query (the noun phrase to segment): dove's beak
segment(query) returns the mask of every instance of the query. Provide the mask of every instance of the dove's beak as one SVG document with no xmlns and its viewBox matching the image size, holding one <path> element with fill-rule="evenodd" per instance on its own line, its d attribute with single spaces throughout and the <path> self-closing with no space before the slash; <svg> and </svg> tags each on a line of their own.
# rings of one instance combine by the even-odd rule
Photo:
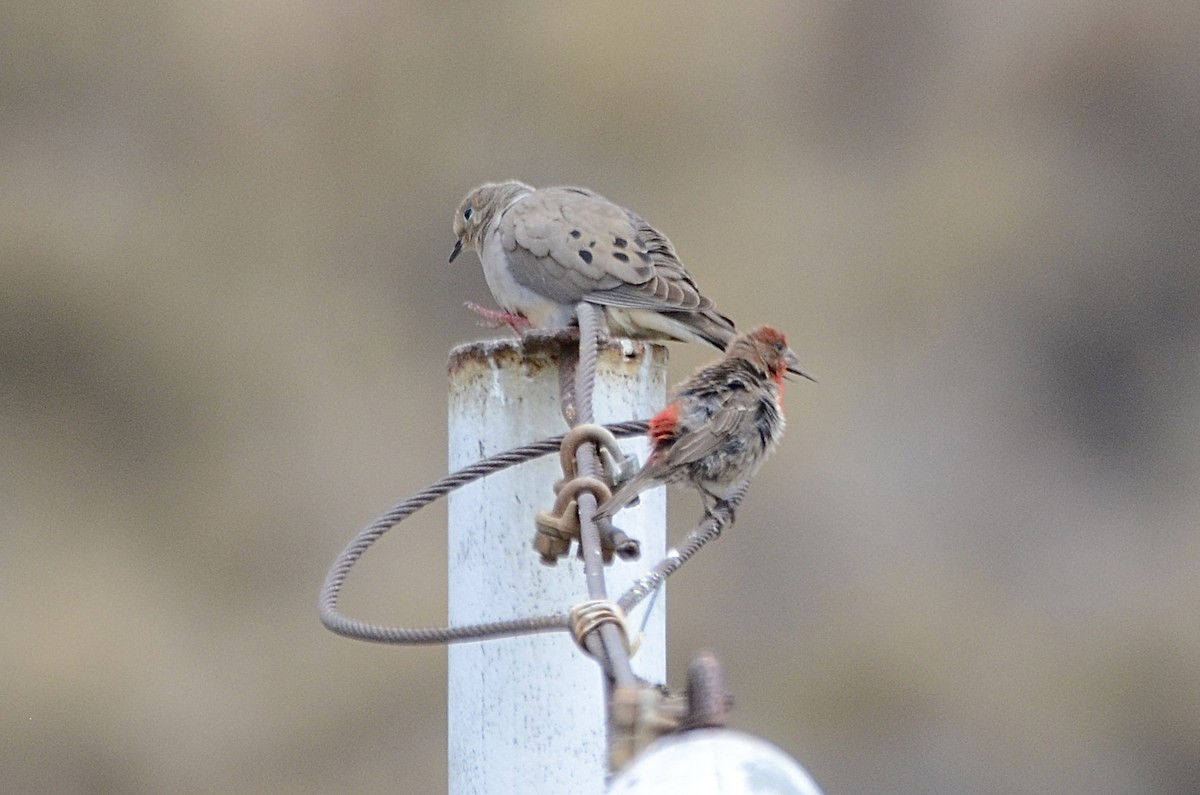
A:
<svg viewBox="0 0 1200 795">
<path fill-rule="evenodd" d="M 461 252 L 463 244 L 462 238 L 458 238 L 455 243 L 449 258 L 448 262 L 452 263 L 457 258 Z"/>
<path fill-rule="evenodd" d="M 816 379 L 806 372 L 800 369 L 799 365 L 799 361 L 795 353 L 789 349 L 785 355 L 785 361 L 787 365 L 787 369 L 790 374 L 800 376 L 816 383 Z"/>
</svg>

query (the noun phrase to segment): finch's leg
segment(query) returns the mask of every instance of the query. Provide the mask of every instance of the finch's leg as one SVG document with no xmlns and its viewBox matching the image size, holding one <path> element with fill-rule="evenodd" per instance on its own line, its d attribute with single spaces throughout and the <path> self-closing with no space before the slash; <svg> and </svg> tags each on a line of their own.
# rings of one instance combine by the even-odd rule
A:
<svg viewBox="0 0 1200 795">
<path fill-rule="evenodd" d="M 735 511 L 734 506 L 724 499 L 712 493 L 702 489 L 701 495 L 704 506 L 704 517 L 712 517 L 718 521 L 718 527 L 727 528 L 733 524 L 735 517 Z"/>
</svg>

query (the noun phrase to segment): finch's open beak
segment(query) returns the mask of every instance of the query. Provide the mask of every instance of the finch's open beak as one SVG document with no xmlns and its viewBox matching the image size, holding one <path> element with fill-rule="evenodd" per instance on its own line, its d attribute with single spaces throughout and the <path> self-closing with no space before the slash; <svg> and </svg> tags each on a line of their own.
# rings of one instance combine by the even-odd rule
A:
<svg viewBox="0 0 1200 795">
<path fill-rule="evenodd" d="M 789 349 L 785 355 L 785 360 L 787 365 L 787 369 L 790 374 L 800 376 L 816 383 L 816 379 L 806 372 L 800 369 L 798 359 L 795 353 Z"/>
<path fill-rule="evenodd" d="M 448 262 L 451 263 L 458 257 L 461 252 L 463 244 L 462 238 L 458 238 L 455 243 L 449 258 Z"/>
</svg>

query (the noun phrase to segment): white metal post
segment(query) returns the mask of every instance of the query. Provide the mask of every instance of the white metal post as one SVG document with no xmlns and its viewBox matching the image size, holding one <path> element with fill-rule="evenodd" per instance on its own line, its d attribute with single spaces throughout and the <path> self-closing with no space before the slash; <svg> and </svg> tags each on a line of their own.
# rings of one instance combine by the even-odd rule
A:
<svg viewBox="0 0 1200 795">
<path fill-rule="evenodd" d="M 448 653 L 449 795 L 563 793 L 602 795 L 606 773 L 606 714 L 599 665 L 581 652 L 566 632 L 452 645 Z M 542 564 L 533 548 L 535 512 L 553 505 L 552 484 L 562 476 L 556 455 L 497 473 L 449 495 L 449 621 L 452 626 L 561 612 L 588 598 L 581 560 L 572 557 L 551 568 Z M 450 468 L 456 470 L 483 457 L 567 430 L 560 406 L 558 352 L 573 341 L 528 338 L 462 345 L 451 353 L 449 403 Z M 601 347 L 593 408 L 598 423 L 650 417 L 664 403 L 666 350 L 659 346 L 616 339 Z M 618 524 L 641 543 L 642 560 L 629 563 L 616 561 L 606 574 L 610 597 L 615 600 L 634 579 L 663 556 L 665 545 L 665 498 L 661 489 L 643 494 L 640 507 L 619 513 Z M 660 594 L 649 615 L 642 644 L 632 661 L 635 673 L 652 682 L 665 682 L 665 598 Z M 645 459 L 645 439 L 622 441 L 622 447 Z M 646 618 L 641 605 L 630 618 L 635 630 Z"/>
</svg>

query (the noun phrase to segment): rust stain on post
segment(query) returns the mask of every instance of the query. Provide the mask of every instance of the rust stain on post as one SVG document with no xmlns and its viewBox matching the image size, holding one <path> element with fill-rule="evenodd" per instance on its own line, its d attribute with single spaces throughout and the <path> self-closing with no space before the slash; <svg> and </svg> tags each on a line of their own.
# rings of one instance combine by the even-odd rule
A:
<svg viewBox="0 0 1200 795">
<path fill-rule="evenodd" d="M 533 330 L 525 333 L 519 338 L 478 341 L 457 346 L 451 350 L 448 361 L 448 372 L 452 379 L 483 367 L 503 369 L 520 364 L 530 372 L 537 372 L 545 368 L 557 368 L 561 360 L 578 357 L 578 332 L 574 330 L 560 331 Z M 612 338 L 600 344 L 598 365 L 606 371 L 622 376 L 634 374 L 643 358 L 649 355 L 656 366 L 665 366 L 668 356 L 667 348 L 660 344 L 623 338 Z"/>
</svg>

